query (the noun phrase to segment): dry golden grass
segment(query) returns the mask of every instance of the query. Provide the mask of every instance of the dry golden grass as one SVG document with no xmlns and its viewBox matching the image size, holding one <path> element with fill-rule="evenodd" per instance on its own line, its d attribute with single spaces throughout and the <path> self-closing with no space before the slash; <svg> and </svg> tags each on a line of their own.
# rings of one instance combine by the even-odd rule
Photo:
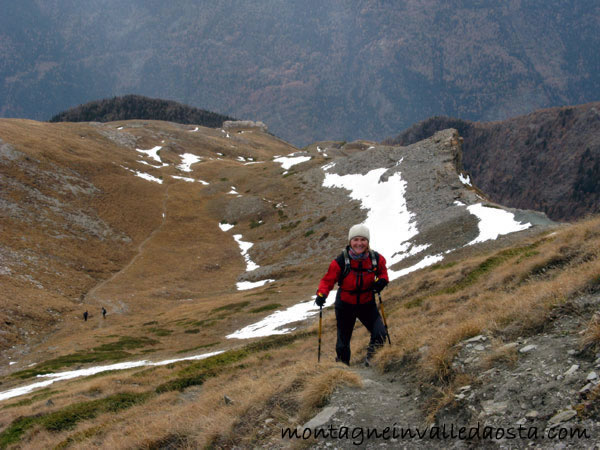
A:
<svg viewBox="0 0 600 450">
<path fill-rule="evenodd" d="M 443 386 L 441 387 L 433 386 L 433 389 L 437 392 L 431 396 L 425 407 L 427 413 L 425 421 L 429 424 L 434 423 L 436 414 L 440 409 L 448 407 L 451 405 L 456 403 L 456 396 L 459 389 L 470 384 L 474 381 L 471 376 L 464 374 L 460 374 L 454 378 L 451 385 Z"/>
<path fill-rule="evenodd" d="M 585 331 L 583 339 L 583 344 L 585 348 L 589 348 L 597 352 L 600 348 L 600 313 L 595 313 L 588 325 Z"/>
<path fill-rule="evenodd" d="M 373 362 L 382 370 L 396 370 L 417 375 L 422 381 L 431 380 L 429 401 L 425 406 L 431 421 L 439 409 L 453 404 L 457 390 L 471 381 L 466 375 L 453 371 L 452 362 L 457 352 L 457 343 L 480 333 L 496 336 L 495 349 L 483 365 L 506 364 L 517 358 L 514 349 L 502 347 L 503 338 L 543 327 L 552 309 L 587 289 L 597 289 L 600 264 L 598 257 L 600 220 L 594 220 L 559 230 L 552 236 L 539 238 L 530 262 L 522 251 L 511 254 L 473 283 L 455 291 L 450 289 L 496 254 L 474 256 L 451 267 L 432 271 L 424 270 L 407 277 L 405 283 L 423 301 L 406 308 L 412 297 L 398 298 L 393 285 L 384 298 L 393 345 L 387 345 L 378 352 Z M 244 446 L 257 447 L 275 438 L 283 425 L 294 427 L 303 424 L 316 409 L 325 404 L 337 385 L 360 385 L 360 379 L 352 370 L 333 363 L 335 319 L 332 314 L 325 314 L 322 364 L 316 364 L 316 337 L 302 338 L 282 347 L 252 353 L 217 376 L 207 379 L 202 385 L 152 396 L 147 401 L 119 412 L 102 414 L 90 420 L 81 421 L 75 428 L 56 433 L 39 428 L 29 430 L 22 438 L 24 445 L 51 447 L 68 442 L 74 448 L 152 448 L 162 445 L 174 445 L 183 448 Z M 180 363 L 172 366 L 118 373 L 85 381 L 74 381 L 59 387 L 63 392 L 52 396 L 55 411 L 75 402 L 89 400 L 90 396 L 103 397 L 122 392 L 146 392 L 176 375 L 192 363 Z M 46 399 L 36 403 L 2 411 L 0 418 L 5 424 L 18 415 L 29 415 L 42 409 Z M 362 358 L 369 335 L 360 326 L 353 341 L 354 360 Z M 594 319 L 588 328 L 588 342 L 598 342 L 598 322 Z M 569 254 L 569 262 L 552 268 L 558 253 Z M 414 286 L 423 285 L 429 275 L 435 276 L 435 282 L 419 292 Z M 535 269 L 548 265 L 544 273 Z M 225 395 L 234 403 L 224 402 Z M 501 285 L 497 280 L 508 280 Z"/>
<path fill-rule="evenodd" d="M 534 246 L 500 256 L 503 250 L 494 255 L 474 256 L 446 269 L 423 270 L 411 276 L 403 290 L 411 293 L 398 301 L 388 302 L 390 332 L 393 340 L 401 343 L 381 351 L 377 361 L 384 367 L 391 367 L 407 355 L 421 353 L 420 366 L 423 373 L 432 379 L 447 380 L 451 373 L 450 364 L 455 352 L 452 347 L 461 340 L 480 333 L 496 334 L 511 331 L 518 333 L 543 327 L 551 310 L 575 295 L 598 284 L 600 244 L 599 233 L 600 219 L 592 218 L 572 226 L 558 229 L 548 236 L 535 239 L 529 244 Z M 498 259 L 492 271 L 481 273 L 477 281 L 458 290 L 454 289 L 466 276 L 494 258 Z M 422 285 L 435 286 L 424 291 L 414 288 Z M 434 279 L 434 283 L 424 283 L 431 275 Z M 425 334 L 418 330 L 431 330 Z"/>
<path fill-rule="evenodd" d="M 270 201 L 285 201 L 292 221 L 292 211 L 302 211 L 303 198 L 292 194 L 296 182 L 293 176 L 273 183 L 281 168 L 270 165 L 268 177 L 261 177 L 264 168 L 257 164 L 250 178 L 233 162 L 207 161 L 195 175 L 221 181 L 204 191 L 198 186 L 172 182 L 157 186 L 129 177 L 124 184 L 121 175 L 107 172 L 106 149 L 115 154 L 115 161 L 134 165 L 138 156 L 102 139 L 92 145 L 81 145 L 81 134 L 98 135 L 96 128 L 85 125 L 55 125 L 0 121 L 2 135 L 36 158 L 46 158 L 56 164 L 77 162 L 77 169 L 104 191 L 92 205 L 113 226 L 132 237 L 132 242 L 115 251 L 100 246 L 91 250 L 68 248 L 64 243 L 49 241 L 40 232 L 36 242 L 50 253 L 73 251 L 96 278 L 68 269 L 56 285 L 70 294 L 70 284 L 85 292 L 139 255 L 128 269 L 97 290 L 98 301 L 106 298 L 130 308 L 128 315 L 110 314 L 106 321 L 96 320 L 83 324 L 72 298 L 35 298 L 40 314 L 53 304 L 77 312 L 29 362 L 89 348 L 126 336 L 149 336 L 159 343 L 134 353 L 136 358 L 147 357 L 143 350 L 151 350 L 152 359 L 174 357 L 172 353 L 218 343 L 217 348 L 237 347 L 240 343 L 216 338 L 258 319 L 245 306 L 221 311 L 217 308 L 249 302 L 255 307 L 277 302 L 295 303 L 302 292 L 312 292 L 319 274 L 316 268 L 291 268 L 274 284 L 247 294 L 230 289 L 244 265 L 234 240 L 224 238 L 217 226 L 225 207 L 224 193 L 234 184 L 240 192 L 268 193 Z M 37 423 L 23 432 L 18 445 L 24 448 L 67 446 L 80 448 L 233 447 L 261 447 L 284 426 L 298 426 L 341 385 L 357 385 L 361 380 L 350 370 L 334 365 L 335 318 L 332 311 L 325 312 L 322 363 L 317 366 L 315 333 L 283 346 L 253 351 L 220 367 L 200 384 L 182 385 L 181 390 L 155 392 L 159 386 L 182 377 L 195 363 L 189 363 L 103 375 L 91 379 L 57 383 L 55 392 L 23 405 L 0 410 L 1 434 L 19 417 L 58 413 L 73 406 L 130 392 L 144 399 L 124 409 L 101 413 L 54 432 Z M 544 327 L 553 308 L 600 284 L 600 218 L 593 218 L 494 252 L 463 248 L 463 258 L 435 269 L 424 269 L 393 283 L 384 294 L 392 344 L 380 349 L 373 362 L 382 370 L 399 370 L 416 376 L 438 393 L 431 398 L 430 417 L 443 405 L 450 405 L 457 389 L 469 381 L 451 367 L 460 341 L 483 332 L 500 340 Z M 247 136 L 248 143 L 235 148 L 215 129 L 196 135 L 182 134 L 175 128 L 168 130 L 182 140 L 181 145 L 207 157 L 219 152 L 242 153 L 265 159 L 294 150 L 266 135 Z M 235 226 L 249 241 L 258 242 L 271 232 L 283 236 L 275 210 L 270 224 L 252 228 L 248 220 Z M 264 264 L 278 261 L 293 252 L 301 253 L 306 242 L 299 239 L 265 254 Z M 166 125 L 139 129 L 140 147 L 151 148 Z M 357 327 L 353 343 L 353 360 L 361 360 L 369 337 L 363 327 Z M 515 355 L 499 350 L 488 364 L 505 363 Z M 585 342 L 598 343 L 598 324 L 589 325 Z M 220 261 L 199 261 L 197 256 L 218 248 Z M 163 207 L 168 221 L 176 217 L 181 228 L 160 227 Z M 166 149 L 163 157 L 178 163 L 177 147 Z M 163 242 L 177 242 L 168 253 L 163 252 Z M 10 286 L 10 293 L 16 295 L 23 286 Z M 152 302 L 152 317 L 147 316 L 148 302 Z M 140 247 L 152 232 L 153 240 Z M 198 241 L 208 245 L 200 249 L 195 247 Z"/>
<path fill-rule="evenodd" d="M 320 408 L 327 404 L 331 395 L 337 386 L 354 386 L 358 387 L 362 386 L 362 380 L 359 375 L 346 368 L 331 368 L 324 371 L 321 367 L 321 373 L 306 380 L 306 386 L 300 394 L 300 404 L 304 412 L 301 415 L 305 417 L 316 408 Z"/>
</svg>

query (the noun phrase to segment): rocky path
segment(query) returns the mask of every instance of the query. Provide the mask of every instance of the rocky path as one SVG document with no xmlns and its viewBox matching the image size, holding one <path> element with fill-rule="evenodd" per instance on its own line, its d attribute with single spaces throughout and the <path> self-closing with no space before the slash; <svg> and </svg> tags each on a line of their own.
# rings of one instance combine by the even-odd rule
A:
<svg viewBox="0 0 600 450">
<path fill-rule="evenodd" d="M 582 336 L 594 313 L 600 310 L 600 293 L 582 296 L 556 309 L 543 332 L 502 344 L 495 343 L 487 336 L 478 336 L 460 343 L 458 354 L 453 363 L 454 369 L 469 374 L 473 382 L 456 390 L 453 402 L 438 413 L 435 424 L 426 425 L 424 407 L 427 400 L 419 389 L 418 383 L 397 372 L 382 374 L 373 369 L 356 366 L 355 370 L 363 379 L 364 386 L 360 388 L 345 387 L 335 391 L 328 406 L 298 431 L 311 428 L 313 439 L 315 430 L 323 430 L 310 448 L 479 448 L 600 448 L 600 404 L 590 396 L 590 391 L 600 384 L 600 354 L 582 347 Z M 482 363 L 497 353 L 502 346 L 501 353 L 510 356 L 489 367 Z"/>
<path fill-rule="evenodd" d="M 400 376 L 391 374 L 380 374 L 372 368 L 361 368 L 354 369 L 364 379 L 362 388 L 346 388 L 336 391 L 329 404 L 320 414 L 303 426 L 306 428 L 316 429 L 320 428 L 326 431 L 326 436 L 317 438 L 318 443 L 312 448 L 377 448 L 381 446 L 388 446 L 399 448 L 410 445 L 410 448 L 428 448 L 427 443 L 409 439 L 410 433 L 416 433 L 416 427 L 425 422 L 420 405 L 422 399 L 412 386 L 402 380 Z"/>
</svg>

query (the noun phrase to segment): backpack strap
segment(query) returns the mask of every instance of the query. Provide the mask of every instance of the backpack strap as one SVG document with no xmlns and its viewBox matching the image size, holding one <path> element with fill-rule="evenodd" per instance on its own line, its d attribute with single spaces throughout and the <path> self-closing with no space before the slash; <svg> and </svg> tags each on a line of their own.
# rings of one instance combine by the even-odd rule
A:
<svg viewBox="0 0 600 450">
<path fill-rule="evenodd" d="M 342 286 L 341 285 L 345 277 L 349 274 L 351 266 L 350 265 L 350 258 L 346 247 L 342 252 L 336 259 L 337 262 L 341 269 L 341 271 L 338 280 L 338 286 Z"/>
<path fill-rule="evenodd" d="M 379 255 L 376 251 L 369 249 L 369 252 L 372 264 L 372 271 L 375 272 L 377 271 Z"/>
</svg>

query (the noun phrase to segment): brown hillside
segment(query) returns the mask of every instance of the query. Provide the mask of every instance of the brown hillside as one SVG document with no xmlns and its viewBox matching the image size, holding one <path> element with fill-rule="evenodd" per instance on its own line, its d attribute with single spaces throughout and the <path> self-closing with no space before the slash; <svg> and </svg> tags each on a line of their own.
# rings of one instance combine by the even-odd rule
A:
<svg viewBox="0 0 600 450">
<path fill-rule="evenodd" d="M 273 206 L 285 202 L 290 221 L 295 217 L 294 178 L 281 178 L 281 164 L 268 162 L 273 156 L 291 153 L 295 148 L 259 130 L 219 130 L 161 122 L 77 123 L 48 124 L 22 120 L 1 120 L 0 125 L 0 162 L 2 186 L 2 257 L 1 274 L 3 287 L 1 317 L 3 325 L 0 342 L 3 358 L 36 360 L 94 346 L 105 335 L 138 335 L 144 322 L 181 320 L 198 321 L 216 307 L 248 293 L 235 291 L 237 276 L 245 270 L 238 244 L 216 226 L 224 219 L 237 223 L 236 230 L 254 243 L 260 239 L 250 222 L 271 218 L 278 223 L 285 223 Z M 152 149 L 161 144 L 160 157 L 167 167 L 153 168 L 139 161 L 159 166 L 157 162 L 134 149 Z M 183 152 L 202 157 L 190 173 L 178 170 Z M 162 332 L 176 339 L 187 336 L 185 326 Z M 51 347 L 37 346 L 34 355 L 27 355 L 34 346 L 46 341 L 49 330 L 55 330 Z M 136 176 L 130 170 L 142 171 L 164 181 L 160 184 Z M 223 317 L 212 320 L 211 326 L 233 330 Z M 205 328 L 193 337 L 198 346 L 208 341 Z M 232 186 L 245 195 L 236 210 Z M 171 176 L 192 177 L 197 180 L 211 180 L 209 185 L 177 179 Z M 100 306 L 107 307 L 109 320 L 101 321 Z M 84 323 L 81 316 L 88 309 L 91 322 Z M 259 306 L 266 295 L 253 301 Z M 226 334 L 211 328 L 211 334 Z M 256 164 L 246 165 L 252 159 Z"/>
<path fill-rule="evenodd" d="M 485 199 L 485 193 L 461 179 L 461 138 L 450 128 L 407 147 L 380 146 L 369 142 L 318 142 L 300 151 L 253 126 L 213 129 L 151 121 L 47 124 L 18 120 L 0 120 L 0 221 L 0 270 L 2 317 L 0 395 L 0 422 L 0 448 L 276 448 L 313 443 L 281 438 L 284 427 L 300 427 L 327 403 L 344 405 L 355 401 L 334 388 L 351 385 L 357 403 L 375 389 L 376 406 L 402 425 L 420 426 L 447 418 L 459 425 L 480 418 L 494 392 L 496 381 L 483 384 L 476 379 L 492 364 L 507 381 L 513 378 L 495 349 L 506 343 L 525 344 L 558 317 L 578 316 L 569 333 L 569 345 L 557 349 L 552 373 L 564 373 L 577 360 L 576 384 L 557 385 L 557 377 L 540 386 L 546 365 L 529 366 L 529 354 L 505 355 L 520 364 L 518 371 L 539 374 L 537 379 L 518 377 L 535 399 L 554 398 L 527 403 L 541 413 L 534 423 L 542 428 L 557 408 L 572 406 L 580 415 L 575 422 L 596 434 L 599 414 L 591 408 L 599 389 L 579 399 L 580 383 L 597 364 L 598 329 L 589 319 L 597 305 L 600 235 L 598 219 L 571 226 L 556 226 L 539 213 L 509 209 Z M 391 342 L 372 360 L 376 367 L 362 368 L 369 333 L 357 326 L 350 368 L 335 363 L 335 314 L 331 306 L 323 309 L 322 359 L 316 364 L 316 319 L 296 321 L 293 333 L 254 339 L 226 339 L 227 335 L 276 311 L 309 300 L 328 264 L 346 241 L 348 225 L 367 219 L 367 208 L 385 212 L 377 221 L 395 226 L 378 249 L 388 257 L 388 273 L 397 275 L 384 292 Z M 29 392 L 11 390 L 41 382 L 37 375 L 143 360 L 162 363 L 65 379 Z M 484 227 L 478 209 L 496 218 L 508 234 L 475 245 Z M 349 196 L 349 189 L 326 183 L 335 180 L 351 180 L 382 201 L 373 207 Z M 458 352 L 462 342 L 483 335 L 489 362 Z M 386 425 L 380 417 L 345 407 L 339 409 L 370 427 Z M 249 272 L 234 235 L 254 245 L 247 253 L 260 268 Z M 525 397 L 519 393 L 510 395 L 511 424 L 520 419 Z M 294 153 L 308 159 L 286 169 L 273 156 Z M 237 281 L 276 280 L 253 290 L 236 290 Z M 182 155 L 201 157 L 188 171 L 181 170 Z M 212 351 L 224 352 L 204 359 L 173 362 L 175 358 L 204 356 Z M 470 391 L 465 408 L 457 396 L 468 383 Z M 388 230 L 373 224 L 373 241 Z M 415 230 L 401 245 L 387 242 Z M 572 355 L 577 339 L 582 340 L 581 357 Z M 161 146 L 156 158 L 139 152 Z M 594 297 L 578 308 L 581 295 Z M 92 314 L 86 323 L 81 316 L 86 309 Z M 109 310 L 105 320 L 100 314 L 101 305 Z M 415 270 L 399 279 L 403 269 Z"/>
</svg>

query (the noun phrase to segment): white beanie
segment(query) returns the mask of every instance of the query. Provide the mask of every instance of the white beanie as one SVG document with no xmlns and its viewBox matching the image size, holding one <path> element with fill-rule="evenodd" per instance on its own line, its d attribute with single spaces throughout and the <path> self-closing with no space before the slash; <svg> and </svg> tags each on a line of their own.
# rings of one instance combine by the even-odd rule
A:
<svg viewBox="0 0 600 450">
<path fill-rule="evenodd" d="M 370 233 L 368 227 L 363 224 L 359 224 L 352 226 L 349 231 L 348 237 L 348 241 L 352 240 L 355 237 L 363 237 L 370 241 Z"/>
</svg>

